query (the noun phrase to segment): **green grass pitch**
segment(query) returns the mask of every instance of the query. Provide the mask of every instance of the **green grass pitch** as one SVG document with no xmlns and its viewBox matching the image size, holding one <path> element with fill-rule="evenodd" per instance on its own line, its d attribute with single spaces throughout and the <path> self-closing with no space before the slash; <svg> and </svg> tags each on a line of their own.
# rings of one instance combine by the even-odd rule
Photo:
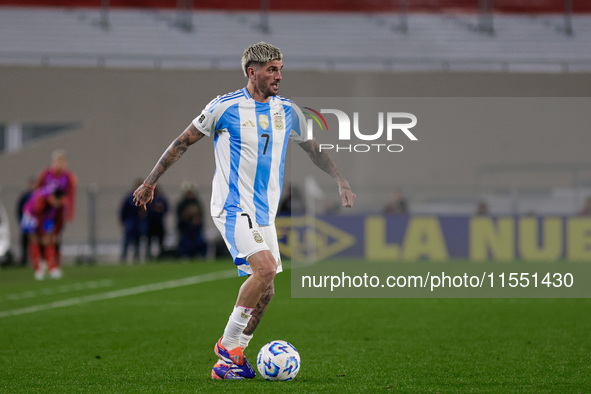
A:
<svg viewBox="0 0 591 394">
<path fill-rule="evenodd" d="M 407 392 L 545 392 L 568 393 L 591 392 L 591 299 L 290 299 L 289 270 L 276 278 L 276 296 L 245 354 L 254 364 L 259 348 L 272 339 L 285 339 L 301 351 L 302 367 L 294 382 L 269 382 L 258 377 L 251 381 L 212 381 L 210 371 L 216 359 L 212 350 L 225 325 L 242 279 L 236 277 L 113 298 L 87 298 L 125 289 L 232 269 L 232 263 L 169 263 L 129 266 L 89 266 L 65 268 L 65 278 L 60 281 L 34 282 L 31 270 L 0 270 L 0 392 L 26 393 L 247 392 L 363 392 L 380 391 Z M 62 307 L 43 309 L 39 305 L 59 306 L 63 300 Z M 30 313 L 10 315 L 25 310 Z"/>
</svg>

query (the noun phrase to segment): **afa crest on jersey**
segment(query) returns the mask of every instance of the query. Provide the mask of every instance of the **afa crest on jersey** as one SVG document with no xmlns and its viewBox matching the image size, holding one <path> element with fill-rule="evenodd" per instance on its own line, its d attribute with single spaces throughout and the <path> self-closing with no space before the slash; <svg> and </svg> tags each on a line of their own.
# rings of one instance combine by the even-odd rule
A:
<svg viewBox="0 0 591 394">
<path fill-rule="evenodd" d="M 274 114 L 274 126 L 276 130 L 283 130 L 284 128 L 284 123 L 283 118 L 280 114 L 276 114 L 275 116 Z"/>
</svg>

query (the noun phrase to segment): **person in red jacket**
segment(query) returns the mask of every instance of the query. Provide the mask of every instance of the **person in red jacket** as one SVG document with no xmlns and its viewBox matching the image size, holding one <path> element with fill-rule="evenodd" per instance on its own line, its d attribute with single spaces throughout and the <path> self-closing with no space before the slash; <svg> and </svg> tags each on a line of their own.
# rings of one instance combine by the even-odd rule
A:
<svg viewBox="0 0 591 394">
<path fill-rule="evenodd" d="M 25 204 L 23 210 L 23 217 L 21 223 L 22 231 L 29 236 L 29 252 L 35 273 L 35 279 L 42 280 L 45 276 L 45 271 L 41 263 L 42 256 L 47 263 L 49 271 L 50 277 L 54 279 L 60 279 L 62 274 L 57 257 L 56 246 L 58 239 L 58 233 L 56 232 L 57 224 L 62 221 L 64 204 L 64 194 L 61 188 L 45 187 L 34 191 L 29 199 Z"/>
<path fill-rule="evenodd" d="M 50 166 L 42 170 L 38 177 L 35 188 L 37 189 L 49 187 L 56 189 L 57 187 L 63 191 L 63 217 L 58 219 L 55 224 L 55 233 L 57 237 L 56 246 L 56 255 L 58 263 L 61 261 L 61 233 L 65 222 L 69 222 L 73 220 L 75 212 L 76 199 L 77 179 L 73 172 L 68 169 L 67 157 L 65 151 L 60 149 L 51 153 L 51 162 Z"/>
</svg>

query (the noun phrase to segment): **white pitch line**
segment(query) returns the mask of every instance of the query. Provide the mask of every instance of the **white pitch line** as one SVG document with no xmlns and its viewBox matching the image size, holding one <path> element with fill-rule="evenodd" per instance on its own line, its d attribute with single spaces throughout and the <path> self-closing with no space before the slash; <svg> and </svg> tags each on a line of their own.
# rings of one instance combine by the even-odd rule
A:
<svg viewBox="0 0 591 394">
<path fill-rule="evenodd" d="M 92 281 L 84 283 L 75 283 L 73 284 L 60 286 L 56 288 L 48 288 L 35 291 L 27 291 L 19 293 L 15 293 L 7 294 L 3 297 L 5 300 L 14 301 L 28 298 L 32 298 L 57 294 L 63 294 L 77 291 L 95 289 L 103 287 L 110 287 L 114 286 L 113 280 L 107 279 L 106 280 L 96 281 Z"/>
<path fill-rule="evenodd" d="M 74 298 L 43 304 L 35 305 L 28 307 L 0 312 L 0 318 L 28 314 L 48 310 L 83 304 L 96 301 L 100 301 L 157 291 L 175 288 L 224 279 L 236 277 L 236 270 L 226 270 L 207 274 L 199 275 L 182 279 L 166 281 L 129 288 L 121 289 L 98 294 Z"/>
</svg>

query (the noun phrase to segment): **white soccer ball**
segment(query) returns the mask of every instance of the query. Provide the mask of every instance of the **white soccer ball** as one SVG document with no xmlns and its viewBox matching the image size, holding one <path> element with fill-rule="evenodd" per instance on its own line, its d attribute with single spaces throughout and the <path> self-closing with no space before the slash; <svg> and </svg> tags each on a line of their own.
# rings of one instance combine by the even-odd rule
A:
<svg viewBox="0 0 591 394">
<path fill-rule="evenodd" d="M 294 346 L 287 342 L 282 340 L 276 340 L 268 343 L 262 347 L 258 354 L 257 361 L 257 367 L 262 377 L 268 380 L 275 380 L 286 381 L 294 379 L 298 373 L 300 368 L 300 357 L 298 352 Z"/>
</svg>

